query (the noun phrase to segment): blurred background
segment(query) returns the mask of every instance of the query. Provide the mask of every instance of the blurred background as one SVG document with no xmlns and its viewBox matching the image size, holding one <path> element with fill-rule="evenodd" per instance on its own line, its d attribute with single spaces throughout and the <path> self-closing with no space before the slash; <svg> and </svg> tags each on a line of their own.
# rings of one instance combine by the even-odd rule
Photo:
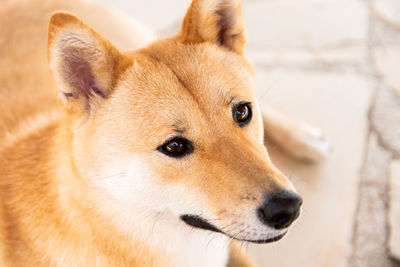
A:
<svg viewBox="0 0 400 267">
<path fill-rule="evenodd" d="M 319 164 L 307 164 L 293 160 L 271 143 L 268 147 L 273 161 L 292 178 L 298 190 L 305 199 L 301 217 L 282 241 L 267 245 L 242 245 L 261 266 L 288 267 L 321 267 L 360 266 L 364 267 L 399 266 L 400 254 L 400 0 L 243 0 L 248 39 L 247 56 L 253 60 L 257 69 L 257 91 L 262 105 L 271 105 L 291 116 L 318 126 L 330 137 L 334 151 L 329 159 Z M 177 32 L 190 0 L 111 0 L 89 0 L 95 3 L 117 10 L 143 23 L 156 31 L 161 38 Z"/>
</svg>

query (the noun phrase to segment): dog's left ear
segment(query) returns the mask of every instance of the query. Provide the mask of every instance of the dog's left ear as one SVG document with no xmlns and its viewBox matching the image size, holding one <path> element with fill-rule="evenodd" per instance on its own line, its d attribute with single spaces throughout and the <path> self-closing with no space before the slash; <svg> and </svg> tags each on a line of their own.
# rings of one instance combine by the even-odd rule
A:
<svg viewBox="0 0 400 267">
<path fill-rule="evenodd" d="M 242 55 L 245 43 L 245 36 L 241 0 L 193 0 L 193 1 L 185 17 L 180 34 L 183 43 L 195 43 L 208 42 L 217 44 Z"/>
<path fill-rule="evenodd" d="M 107 40 L 85 23 L 73 14 L 65 12 L 56 12 L 51 17 L 48 30 L 48 58 L 50 67 L 58 88 L 61 97 L 66 105 L 67 110 L 71 111 L 80 115 L 88 115 L 101 100 L 107 98 L 111 93 L 119 76 L 126 69 L 130 62 L 128 58 L 121 53 Z"/>
</svg>

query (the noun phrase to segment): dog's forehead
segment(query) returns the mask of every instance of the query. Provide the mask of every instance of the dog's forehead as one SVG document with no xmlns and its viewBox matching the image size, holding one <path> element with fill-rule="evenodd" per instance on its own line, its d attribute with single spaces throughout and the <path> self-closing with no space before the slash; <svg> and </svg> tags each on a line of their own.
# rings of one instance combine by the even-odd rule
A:
<svg viewBox="0 0 400 267">
<path fill-rule="evenodd" d="M 211 44 L 205 43 L 188 45 L 184 45 L 178 42 L 170 41 L 163 43 L 157 43 L 152 46 L 146 51 L 148 56 L 168 67 L 179 79 L 184 85 L 187 90 L 198 91 L 200 95 L 205 92 L 210 93 L 216 93 L 221 90 L 226 91 L 235 91 L 236 89 L 245 90 L 252 87 L 249 81 L 253 78 L 254 72 L 252 66 L 243 56 Z"/>
<path fill-rule="evenodd" d="M 232 102 L 232 98 L 253 97 L 253 90 L 254 70 L 251 64 L 242 56 L 209 44 L 185 45 L 171 41 L 157 43 L 142 51 L 138 59 L 133 66 L 133 71 L 139 79 L 144 77 L 143 83 L 147 83 L 146 90 L 153 91 L 161 96 L 163 95 L 170 98 L 172 94 L 179 95 L 178 99 L 188 97 L 205 105 L 210 104 L 214 105 Z M 136 78 L 131 77 L 133 81 Z"/>
<path fill-rule="evenodd" d="M 179 44 L 172 47 L 163 45 L 163 50 L 159 47 L 152 47 L 133 55 L 135 61 L 121 80 L 120 85 L 122 89 L 119 94 L 124 107 L 128 106 L 138 120 L 143 119 L 143 127 L 149 124 L 153 128 L 159 126 L 160 132 L 167 131 L 183 132 L 194 125 L 208 127 L 212 125 L 213 118 L 217 122 L 228 113 L 230 104 L 234 101 L 253 101 L 253 69 L 243 58 L 231 52 L 221 50 L 209 45 L 188 45 L 184 46 Z M 156 121 L 158 126 L 153 126 Z"/>
</svg>

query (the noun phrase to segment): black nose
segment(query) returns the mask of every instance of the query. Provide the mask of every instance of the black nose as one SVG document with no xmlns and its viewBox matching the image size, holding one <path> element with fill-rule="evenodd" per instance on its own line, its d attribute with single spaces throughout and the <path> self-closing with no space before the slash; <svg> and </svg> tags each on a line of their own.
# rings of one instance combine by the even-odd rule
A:
<svg viewBox="0 0 400 267">
<path fill-rule="evenodd" d="M 263 223 L 276 229 L 282 229 L 287 227 L 299 216 L 300 212 L 300 208 L 302 204 L 302 198 L 297 194 L 293 192 L 289 191 L 281 191 L 281 192 L 268 197 L 262 206 L 258 209 L 257 214 L 259 218 Z"/>
</svg>

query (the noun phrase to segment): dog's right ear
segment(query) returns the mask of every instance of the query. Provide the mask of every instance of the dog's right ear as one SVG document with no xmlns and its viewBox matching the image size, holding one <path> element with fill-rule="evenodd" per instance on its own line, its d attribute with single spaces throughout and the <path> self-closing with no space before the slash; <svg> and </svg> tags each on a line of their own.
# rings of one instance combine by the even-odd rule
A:
<svg viewBox="0 0 400 267">
<path fill-rule="evenodd" d="M 51 16 L 48 29 L 48 44 L 47 48 L 49 64 L 61 97 L 66 105 L 68 110 L 84 115 L 92 111 L 96 103 L 109 96 L 113 89 L 118 78 L 127 67 L 131 63 L 129 59 L 122 54 L 108 41 L 90 27 L 75 16 L 66 12 L 56 12 Z"/>
<path fill-rule="evenodd" d="M 180 31 L 181 41 L 184 43 L 198 43 L 207 42 L 215 44 L 237 53 L 243 54 L 245 42 L 245 34 L 242 10 L 242 0 L 193 0 L 187 12 Z"/>
</svg>

